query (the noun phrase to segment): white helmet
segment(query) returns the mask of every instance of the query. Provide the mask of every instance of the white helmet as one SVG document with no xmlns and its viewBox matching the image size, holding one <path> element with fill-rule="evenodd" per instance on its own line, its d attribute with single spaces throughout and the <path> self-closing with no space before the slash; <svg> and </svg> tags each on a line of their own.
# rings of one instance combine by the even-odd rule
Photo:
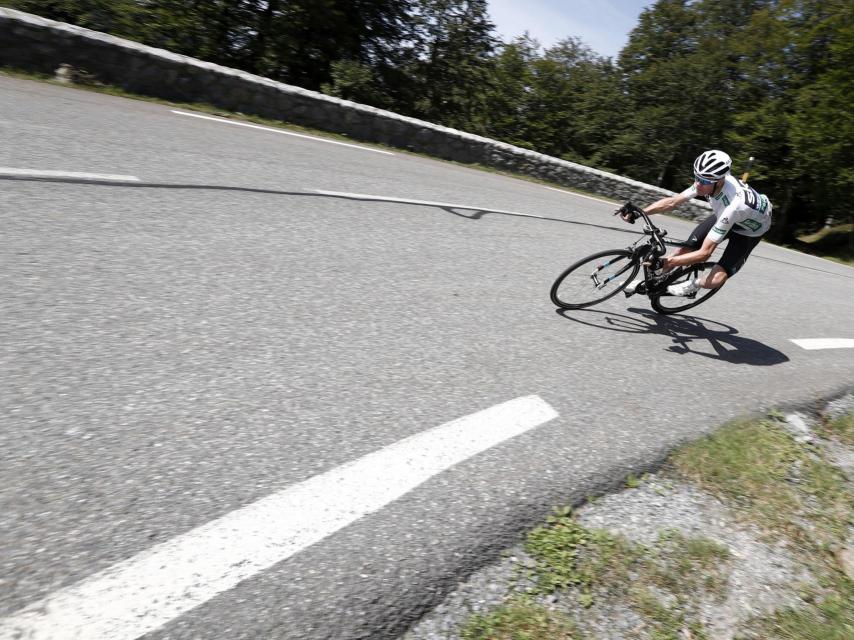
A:
<svg viewBox="0 0 854 640">
<path fill-rule="evenodd" d="M 730 172 L 732 161 L 728 154 L 719 150 L 710 150 L 704 152 L 697 157 L 694 163 L 694 175 L 698 178 L 706 180 L 718 180 L 724 177 Z"/>
</svg>

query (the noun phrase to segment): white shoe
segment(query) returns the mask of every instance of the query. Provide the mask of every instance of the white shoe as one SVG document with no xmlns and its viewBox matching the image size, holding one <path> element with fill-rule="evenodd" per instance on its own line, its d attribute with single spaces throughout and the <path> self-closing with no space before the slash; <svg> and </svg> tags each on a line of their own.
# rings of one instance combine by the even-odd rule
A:
<svg viewBox="0 0 854 640">
<path fill-rule="evenodd" d="M 696 284 L 693 279 L 674 285 L 668 286 L 667 291 L 670 295 L 677 296 L 688 296 L 698 291 L 700 287 Z"/>
<path fill-rule="evenodd" d="M 643 278 L 638 278 L 632 282 L 627 285 L 623 290 L 626 296 L 629 296 L 634 294 L 638 286 L 646 280 Z"/>
</svg>

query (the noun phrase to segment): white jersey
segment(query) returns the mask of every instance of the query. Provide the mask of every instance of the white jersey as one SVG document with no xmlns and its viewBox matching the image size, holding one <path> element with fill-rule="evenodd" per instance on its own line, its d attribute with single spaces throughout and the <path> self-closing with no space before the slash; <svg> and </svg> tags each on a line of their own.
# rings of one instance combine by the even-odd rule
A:
<svg viewBox="0 0 854 640">
<path fill-rule="evenodd" d="M 764 235 L 771 226 L 772 205 L 766 196 L 759 193 L 730 174 L 726 176 L 723 186 L 716 196 L 709 196 L 709 202 L 716 217 L 717 221 L 707 237 L 716 243 L 720 243 L 729 231 L 745 236 L 756 237 Z M 696 183 L 679 194 L 690 198 L 697 197 Z"/>
</svg>

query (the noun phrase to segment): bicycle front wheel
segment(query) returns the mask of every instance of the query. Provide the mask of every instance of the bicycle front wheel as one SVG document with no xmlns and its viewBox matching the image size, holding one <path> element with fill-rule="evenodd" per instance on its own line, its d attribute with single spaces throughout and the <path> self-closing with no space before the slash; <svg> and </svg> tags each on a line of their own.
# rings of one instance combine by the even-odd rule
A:
<svg viewBox="0 0 854 640">
<path fill-rule="evenodd" d="M 580 309 L 600 303 L 615 295 L 634 279 L 640 267 L 639 263 L 633 259 L 633 252 L 626 250 L 609 250 L 594 254 L 577 262 L 571 266 L 558 277 L 552 286 L 550 294 L 552 302 L 557 306 L 566 309 Z"/>
<path fill-rule="evenodd" d="M 690 296 L 673 296 L 667 292 L 667 287 L 697 278 L 702 279 L 709 275 L 716 263 L 710 262 L 705 262 L 679 268 L 672 273 L 662 284 L 658 291 L 650 295 L 651 305 L 658 313 L 669 314 L 680 312 L 694 307 L 705 301 L 717 292 L 721 288 L 711 289 L 701 289 Z"/>
</svg>

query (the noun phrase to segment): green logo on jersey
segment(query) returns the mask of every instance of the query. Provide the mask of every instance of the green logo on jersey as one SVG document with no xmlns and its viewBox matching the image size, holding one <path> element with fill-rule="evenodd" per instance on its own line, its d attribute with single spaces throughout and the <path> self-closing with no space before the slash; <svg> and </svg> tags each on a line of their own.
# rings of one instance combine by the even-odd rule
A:
<svg viewBox="0 0 854 640">
<path fill-rule="evenodd" d="M 729 206 L 730 205 L 730 201 L 726 195 L 722 192 L 717 196 L 714 198 L 717 200 L 722 200 L 725 206 Z"/>
<path fill-rule="evenodd" d="M 742 221 L 741 220 L 740 224 L 751 229 L 754 232 L 758 230 L 762 227 L 762 223 L 752 219 L 746 219 Z"/>
</svg>

